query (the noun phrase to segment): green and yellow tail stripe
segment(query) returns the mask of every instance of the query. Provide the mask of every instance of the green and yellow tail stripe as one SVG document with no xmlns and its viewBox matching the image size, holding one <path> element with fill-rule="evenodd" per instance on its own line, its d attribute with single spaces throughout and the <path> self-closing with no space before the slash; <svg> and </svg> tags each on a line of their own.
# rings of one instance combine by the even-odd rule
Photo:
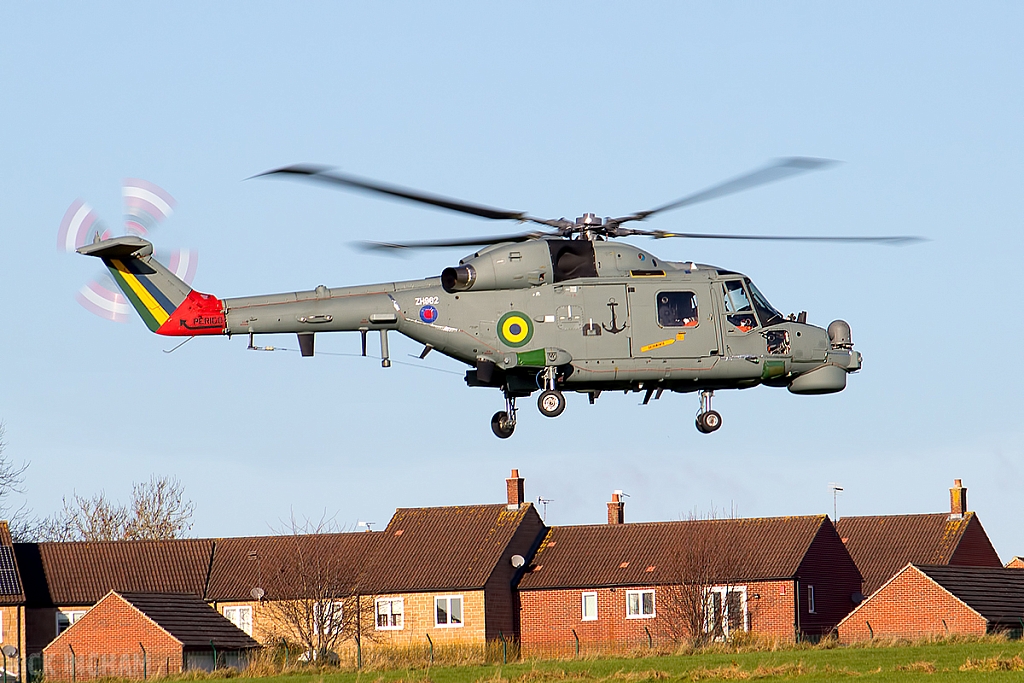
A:
<svg viewBox="0 0 1024 683">
<path fill-rule="evenodd" d="M 108 267 L 115 281 L 138 312 L 151 331 L 156 332 L 169 317 L 176 307 L 156 286 L 151 279 L 134 271 L 131 266 L 138 263 L 134 260 L 127 262 L 111 258 L 108 262 Z"/>
</svg>

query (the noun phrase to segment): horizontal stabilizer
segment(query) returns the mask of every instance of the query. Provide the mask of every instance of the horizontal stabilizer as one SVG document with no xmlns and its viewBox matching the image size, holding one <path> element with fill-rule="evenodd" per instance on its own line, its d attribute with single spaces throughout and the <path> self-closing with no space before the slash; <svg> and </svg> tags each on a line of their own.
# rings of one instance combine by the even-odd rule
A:
<svg viewBox="0 0 1024 683">
<path fill-rule="evenodd" d="M 136 236 L 129 235 L 100 241 L 85 245 L 75 250 L 80 254 L 98 257 L 104 259 L 118 259 L 147 256 L 153 254 L 153 245 L 148 241 Z"/>
</svg>

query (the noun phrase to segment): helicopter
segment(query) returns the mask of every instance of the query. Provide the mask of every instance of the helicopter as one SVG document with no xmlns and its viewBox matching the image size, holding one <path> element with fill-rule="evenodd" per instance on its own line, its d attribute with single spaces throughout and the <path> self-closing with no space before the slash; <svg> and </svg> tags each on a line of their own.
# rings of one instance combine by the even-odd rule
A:
<svg viewBox="0 0 1024 683">
<path fill-rule="evenodd" d="M 513 234 L 464 239 L 399 243 L 363 242 L 364 248 L 381 251 L 461 247 L 480 247 L 436 276 L 413 280 L 223 299 L 194 290 L 153 257 L 153 244 L 137 235 L 94 239 L 76 252 L 101 258 L 124 295 L 155 334 L 179 337 L 248 335 L 251 349 L 256 334 L 295 333 L 302 357 L 314 356 L 317 333 L 360 332 L 365 357 L 369 332 L 379 335 L 381 366 L 390 368 L 388 333 L 397 332 L 423 345 L 421 359 L 433 350 L 466 364 L 467 386 L 500 389 L 506 404 L 489 421 L 495 436 L 509 439 L 517 424 L 517 400 L 539 392 L 537 407 L 545 417 L 556 418 L 566 409 L 566 392 L 585 394 L 592 405 L 605 391 L 644 392 L 644 406 L 664 393 L 699 393 L 700 405 L 695 421 L 697 430 L 707 435 L 721 428 L 723 416 L 711 407 L 714 391 L 758 386 L 785 387 L 794 394 L 828 394 L 844 390 L 849 375 L 862 369 L 862 354 L 854 350 L 850 325 L 838 319 L 824 328 L 807 323 L 805 312 L 787 317 L 774 308 L 746 274 L 696 262 L 672 262 L 617 239 L 627 237 L 875 243 L 897 245 L 921 240 L 910 236 L 848 237 L 684 233 L 627 226 L 673 210 L 836 164 L 827 159 L 788 157 L 655 208 L 614 218 L 585 213 L 575 220 L 543 218 L 426 193 L 341 173 L 324 166 L 292 165 L 257 175 L 312 181 L 489 219 L 531 224 L 535 229 Z"/>
</svg>

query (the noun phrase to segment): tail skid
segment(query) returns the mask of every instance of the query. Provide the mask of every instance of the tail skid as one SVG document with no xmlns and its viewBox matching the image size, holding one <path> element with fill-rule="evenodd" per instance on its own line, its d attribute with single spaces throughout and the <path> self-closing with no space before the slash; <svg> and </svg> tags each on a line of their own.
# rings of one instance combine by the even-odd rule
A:
<svg viewBox="0 0 1024 683">
<path fill-rule="evenodd" d="M 114 280 L 151 331 L 166 336 L 187 336 L 224 334 L 226 327 L 223 303 L 214 296 L 197 292 L 152 257 L 153 244 L 136 236 L 126 236 L 92 243 L 78 248 L 78 253 L 101 258 L 109 270 Z"/>
</svg>

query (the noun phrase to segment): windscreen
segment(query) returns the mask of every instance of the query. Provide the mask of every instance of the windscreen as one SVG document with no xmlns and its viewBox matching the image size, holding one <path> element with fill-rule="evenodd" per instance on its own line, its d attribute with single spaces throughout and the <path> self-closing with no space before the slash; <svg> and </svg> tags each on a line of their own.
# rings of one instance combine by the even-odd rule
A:
<svg viewBox="0 0 1024 683">
<path fill-rule="evenodd" d="M 762 326 L 767 326 L 775 324 L 784 320 L 782 314 L 773 307 L 764 296 L 748 278 L 744 280 L 751 294 L 753 301 L 754 307 L 762 323 Z"/>
</svg>

